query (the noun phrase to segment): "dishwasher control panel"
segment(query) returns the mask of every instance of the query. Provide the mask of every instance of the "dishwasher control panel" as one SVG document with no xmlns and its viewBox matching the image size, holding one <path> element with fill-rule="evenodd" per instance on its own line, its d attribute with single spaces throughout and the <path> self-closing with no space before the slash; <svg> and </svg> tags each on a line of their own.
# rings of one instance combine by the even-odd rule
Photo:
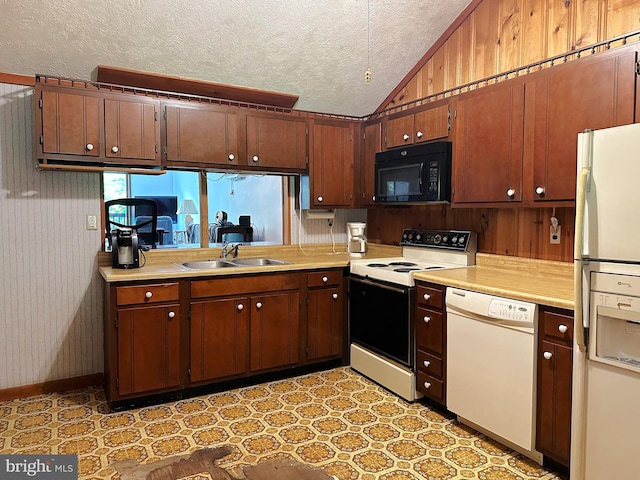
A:
<svg viewBox="0 0 640 480">
<path fill-rule="evenodd" d="M 502 298 L 491 298 L 489 305 L 488 312 L 489 317 L 507 320 L 527 322 L 530 322 L 534 320 L 535 310 L 535 305 L 527 303 L 524 303 Z"/>
</svg>

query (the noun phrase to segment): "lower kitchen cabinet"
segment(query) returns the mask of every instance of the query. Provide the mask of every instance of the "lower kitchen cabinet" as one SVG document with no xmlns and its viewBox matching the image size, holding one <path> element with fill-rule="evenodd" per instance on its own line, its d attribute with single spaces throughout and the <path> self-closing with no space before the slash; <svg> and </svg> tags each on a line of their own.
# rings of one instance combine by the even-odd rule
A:
<svg viewBox="0 0 640 480">
<path fill-rule="evenodd" d="M 111 285 L 107 317 L 105 323 L 105 377 L 107 397 L 112 400 L 133 395 L 145 395 L 179 388 L 181 384 L 180 357 L 180 321 L 179 286 L 177 282 L 168 283 L 122 286 Z"/>
<path fill-rule="evenodd" d="M 446 406 L 446 312 L 444 308 L 445 290 L 444 286 L 421 282 L 416 282 L 416 308 L 415 321 L 417 373 L 417 382 L 416 389 L 427 397 L 441 405 Z"/>
<path fill-rule="evenodd" d="M 306 351 L 307 361 L 316 361 L 337 358 L 342 355 L 343 345 L 343 313 L 345 304 L 343 290 L 343 278 L 342 269 L 330 270 L 307 273 L 308 298 L 307 307 L 307 342 Z"/>
<path fill-rule="evenodd" d="M 568 467 L 570 451 L 571 407 L 572 373 L 573 312 L 564 310 L 541 306 L 539 314 L 539 322 L 537 374 L 538 379 L 537 400 L 537 424 L 536 449 L 553 460 Z"/>
</svg>

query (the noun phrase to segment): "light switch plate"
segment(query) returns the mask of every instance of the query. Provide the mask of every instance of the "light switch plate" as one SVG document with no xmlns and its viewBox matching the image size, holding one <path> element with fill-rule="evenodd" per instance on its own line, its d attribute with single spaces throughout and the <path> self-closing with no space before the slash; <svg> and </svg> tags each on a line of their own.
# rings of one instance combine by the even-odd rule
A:
<svg viewBox="0 0 640 480">
<path fill-rule="evenodd" d="M 550 243 L 553 244 L 560 244 L 561 242 L 561 227 L 560 225 L 556 226 L 558 227 L 550 226 Z"/>
<path fill-rule="evenodd" d="M 97 230 L 97 215 L 95 214 L 87 214 L 86 217 L 86 229 L 89 230 Z"/>
</svg>

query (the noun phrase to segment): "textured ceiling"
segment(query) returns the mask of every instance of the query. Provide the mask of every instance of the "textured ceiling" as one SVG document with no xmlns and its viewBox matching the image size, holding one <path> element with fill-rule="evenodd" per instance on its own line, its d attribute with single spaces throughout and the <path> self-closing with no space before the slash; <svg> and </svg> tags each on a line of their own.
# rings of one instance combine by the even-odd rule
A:
<svg viewBox="0 0 640 480">
<path fill-rule="evenodd" d="M 83 79 L 95 79 L 99 64 L 300 95 L 295 109 L 359 116 L 372 113 L 470 2 L 466 0 L 111 0 L 32 0 L 14 1 L 4 0 L 0 20 L 0 72 L 32 75 L 37 73 Z M 369 65 L 373 75 L 371 82 L 365 84 L 364 73 Z M 366 29 L 369 22 L 369 48 Z"/>
</svg>

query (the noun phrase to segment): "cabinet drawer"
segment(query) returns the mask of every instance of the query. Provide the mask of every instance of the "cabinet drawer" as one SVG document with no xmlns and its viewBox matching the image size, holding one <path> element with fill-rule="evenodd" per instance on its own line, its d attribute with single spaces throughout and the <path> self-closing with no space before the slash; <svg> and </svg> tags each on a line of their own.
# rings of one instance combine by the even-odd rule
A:
<svg viewBox="0 0 640 480">
<path fill-rule="evenodd" d="M 444 308 L 444 288 L 435 288 L 431 286 L 422 285 L 418 285 L 416 289 L 417 300 L 417 304 L 421 306 L 429 306 L 435 308 Z"/>
<path fill-rule="evenodd" d="M 309 272 L 307 276 L 308 287 L 318 287 L 330 285 L 333 286 L 339 285 L 341 283 L 342 275 L 342 270 L 332 270 L 328 271 Z"/>
<path fill-rule="evenodd" d="M 573 317 L 549 311 L 541 311 L 541 318 L 543 325 L 543 335 L 555 338 L 571 344 L 573 337 Z"/>
<path fill-rule="evenodd" d="M 444 405 L 444 382 L 420 371 L 417 372 L 417 382 L 416 389 L 426 396 L 435 400 Z"/>
<path fill-rule="evenodd" d="M 171 301 L 178 301 L 179 297 L 179 284 L 177 283 L 155 284 L 151 285 L 125 286 L 116 288 L 116 301 L 118 306 L 138 304 L 142 304 L 157 303 Z"/>
<path fill-rule="evenodd" d="M 268 274 L 247 276 L 243 275 L 221 278 L 191 281 L 191 299 L 202 298 L 250 294 L 258 292 L 266 292 L 292 290 L 297 290 L 300 285 L 300 277 L 297 273 L 285 274 Z"/>
<path fill-rule="evenodd" d="M 416 324 L 416 342 L 419 348 L 429 351 L 438 355 L 443 355 L 443 335 L 444 331 L 443 318 L 443 314 L 436 311 L 422 308 L 417 308 L 417 315 L 415 320 Z"/>
<path fill-rule="evenodd" d="M 431 376 L 437 377 L 441 379 L 443 375 L 443 364 L 442 359 L 438 357 L 418 349 L 417 354 L 417 366 L 418 370 L 423 372 Z"/>
</svg>

